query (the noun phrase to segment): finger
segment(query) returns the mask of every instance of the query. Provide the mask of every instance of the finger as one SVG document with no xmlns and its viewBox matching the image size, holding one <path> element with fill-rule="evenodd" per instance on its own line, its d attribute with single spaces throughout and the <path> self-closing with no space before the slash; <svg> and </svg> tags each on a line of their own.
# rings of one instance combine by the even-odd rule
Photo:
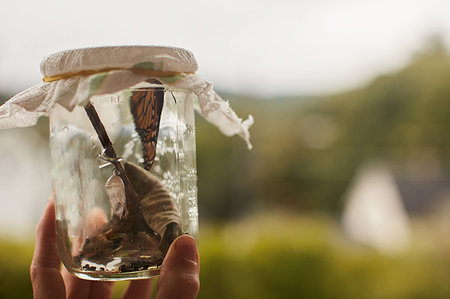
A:
<svg viewBox="0 0 450 299">
<path fill-rule="evenodd" d="M 64 282 L 60 272 L 60 258 L 57 246 L 55 227 L 55 217 L 54 202 L 52 198 L 50 198 L 36 229 L 36 243 L 32 263 L 30 267 L 30 275 L 33 288 L 34 298 L 65 298 L 65 293 Z"/>
<path fill-rule="evenodd" d="M 158 290 L 156 298 L 159 299 L 180 298 L 184 298 L 188 299 L 192 298 L 196 298 L 199 288 L 199 259 L 197 247 L 195 241 L 192 237 L 186 235 L 178 238 L 172 244 L 162 265 L 160 277 L 158 281 Z"/>
<path fill-rule="evenodd" d="M 67 298 L 89 298 L 90 288 L 90 281 L 84 280 L 79 279 L 72 274 L 67 271 L 65 267 L 62 270 L 62 274 L 64 278 L 67 296 Z"/>
<path fill-rule="evenodd" d="M 94 298 L 98 299 L 107 298 L 111 298 L 113 290 L 113 282 L 94 281 L 84 280 L 77 277 L 70 273 L 64 268 L 62 271 L 66 287 L 67 298 Z"/>
<path fill-rule="evenodd" d="M 101 299 L 103 298 L 108 299 L 112 298 L 114 282 L 110 281 L 91 281 L 91 283 L 90 294 L 88 298 L 97 299 Z"/>
<path fill-rule="evenodd" d="M 145 279 L 143 280 L 135 280 L 130 282 L 128 286 L 126 291 L 123 296 L 123 299 L 132 299 L 149 298 L 152 292 L 153 286 L 153 280 L 151 279 Z"/>
</svg>

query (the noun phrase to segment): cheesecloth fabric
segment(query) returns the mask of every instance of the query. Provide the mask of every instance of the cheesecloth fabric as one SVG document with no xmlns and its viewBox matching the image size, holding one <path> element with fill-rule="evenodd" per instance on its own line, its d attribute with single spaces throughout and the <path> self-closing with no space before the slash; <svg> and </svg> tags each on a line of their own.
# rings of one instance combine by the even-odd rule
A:
<svg viewBox="0 0 450 299">
<path fill-rule="evenodd" d="M 47 115 L 52 106 L 58 103 L 70 111 L 77 105 L 84 105 L 95 95 L 112 94 L 124 89 L 130 88 L 151 78 L 155 78 L 167 85 L 172 87 L 190 90 L 197 96 L 199 105 L 198 109 L 201 115 L 211 123 L 217 126 L 221 132 L 228 136 L 237 134 L 245 140 L 249 149 L 251 148 L 249 128 L 253 123 L 253 118 L 250 114 L 246 121 L 239 118 L 226 101 L 221 98 L 213 89 L 213 84 L 204 80 L 194 73 L 199 69 L 192 52 L 180 48 L 152 46 L 117 46 L 115 47 L 105 47 L 87 48 L 67 50 L 53 54 L 43 59 L 41 63 L 41 72 L 44 77 L 44 83 L 32 87 L 14 96 L 0 107 L 0 128 L 26 127 L 35 125 L 39 117 Z"/>
</svg>

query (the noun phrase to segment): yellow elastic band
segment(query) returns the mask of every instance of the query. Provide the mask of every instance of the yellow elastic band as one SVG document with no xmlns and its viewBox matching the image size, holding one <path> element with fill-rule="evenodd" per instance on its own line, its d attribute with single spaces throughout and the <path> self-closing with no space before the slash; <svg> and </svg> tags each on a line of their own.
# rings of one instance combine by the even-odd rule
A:
<svg viewBox="0 0 450 299">
<path fill-rule="evenodd" d="M 193 74 L 193 72 L 189 72 L 185 73 L 183 72 L 165 71 L 161 71 L 149 70 L 137 68 L 104 68 L 99 70 L 85 70 L 78 72 L 72 72 L 51 76 L 47 76 L 43 78 L 43 82 L 49 82 L 58 81 L 58 80 L 71 78 L 79 76 L 87 76 L 95 74 L 113 71 L 120 70 L 125 70 L 133 72 L 137 74 L 152 77 L 170 77 L 177 76 L 183 74 Z"/>
</svg>

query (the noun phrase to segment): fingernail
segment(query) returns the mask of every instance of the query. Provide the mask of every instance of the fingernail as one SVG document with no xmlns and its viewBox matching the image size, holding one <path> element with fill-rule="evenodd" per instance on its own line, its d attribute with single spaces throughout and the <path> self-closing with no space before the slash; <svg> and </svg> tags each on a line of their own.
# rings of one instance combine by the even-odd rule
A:
<svg viewBox="0 0 450 299">
<path fill-rule="evenodd" d="M 182 236 L 177 239 L 175 243 L 175 248 L 178 256 L 181 258 L 192 261 L 196 263 L 197 263 L 197 249 L 195 240 L 192 237 L 188 236 Z"/>
</svg>

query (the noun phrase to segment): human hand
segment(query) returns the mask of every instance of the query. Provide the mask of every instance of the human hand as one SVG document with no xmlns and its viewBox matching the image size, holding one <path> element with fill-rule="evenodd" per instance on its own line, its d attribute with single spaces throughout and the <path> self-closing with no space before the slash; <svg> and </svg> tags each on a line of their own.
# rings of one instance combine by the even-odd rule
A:
<svg viewBox="0 0 450 299">
<path fill-rule="evenodd" d="M 54 200 L 50 199 L 38 224 L 36 231 L 36 244 L 32 263 L 30 269 L 31 280 L 33 288 L 34 298 L 38 299 L 47 298 L 55 299 L 66 298 L 96 298 L 100 299 L 112 297 L 113 289 L 113 282 L 106 282 L 82 280 L 69 273 L 61 264 L 57 243 L 55 228 L 55 219 Z M 157 285 L 156 299 L 181 298 L 191 299 L 196 297 L 199 289 L 199 258 L 195 240 L 188 236 L 181 236 L 173 242 L 163 262 Z M 153 279 L 131 281 L 122 298 L 149 298 L 153 288 Z"/>
</svg>

